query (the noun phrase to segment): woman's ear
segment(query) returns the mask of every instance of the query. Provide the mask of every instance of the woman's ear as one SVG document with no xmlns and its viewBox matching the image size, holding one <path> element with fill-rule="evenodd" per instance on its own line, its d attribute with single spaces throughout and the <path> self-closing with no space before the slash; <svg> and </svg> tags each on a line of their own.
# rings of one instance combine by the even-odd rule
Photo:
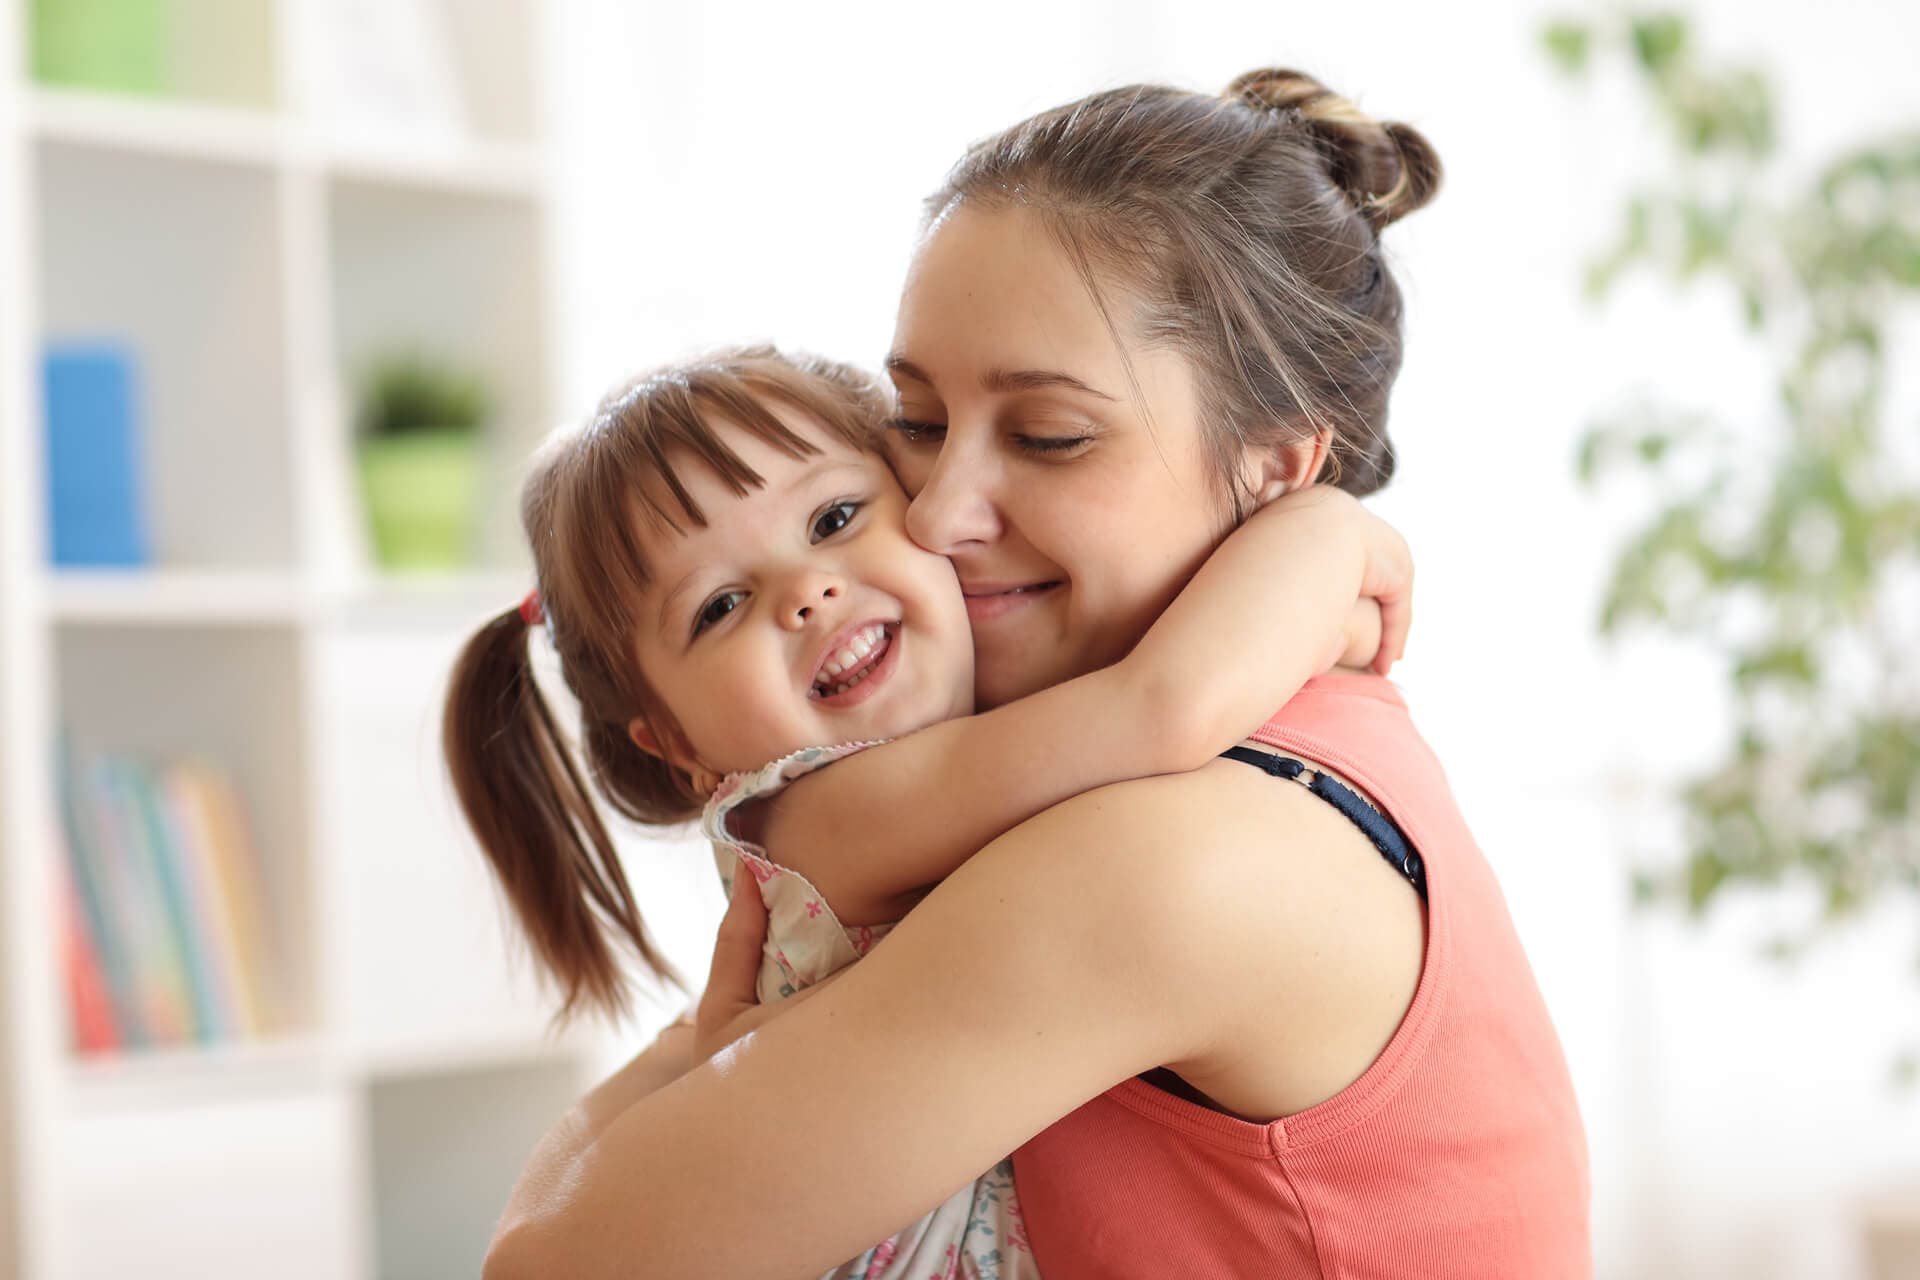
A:
<svg viewBox="0 0 1920 1280">
<path fill-rule="evenodd" d="M 1319 479 L 1330 450 L 1331 429 L 1322 428 L 1307 436 L 1280 445 L 1252 446 L 1247 449 L 1243 474 L 1246 479 L 1246 490 L 1262 506 L 1285 493 L 1311 485 Z"/>
<path fill-rule="evenodd" d="M 672 747 L 662 743 L 644 717 L 636 716 L 629 721 L 627 727 L 629 738 L 640 750 L 686 772 L 696 790 L 703 795 L 710 796 L 718 787 L 723 777 L 700 762 L 678 739 Z"/>
</svg>

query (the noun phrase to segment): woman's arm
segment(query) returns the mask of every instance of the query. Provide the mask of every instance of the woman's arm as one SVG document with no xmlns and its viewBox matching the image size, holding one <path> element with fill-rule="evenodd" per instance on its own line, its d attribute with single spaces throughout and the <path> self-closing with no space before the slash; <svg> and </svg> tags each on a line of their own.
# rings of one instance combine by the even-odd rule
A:
<svg viewBox="0 0 1920 1280">
<path fill-rule="evenodd" d="M 1116 781 L 1194 769 L 1249 733 L 1311 678 L 1347 656 L 1388 668 L 1403 649 L 1410 613 L 1411 561 L 1401 536 L 1340 490 L 1315 486 L 1269 503 L 1229 536 L 1130 654 L 1119 662 L 986 713 L 937 724 L 800 780 L 773 805 L 765 840 L 783 862 L 807 876 L 850 924 L 895 919 L 978 849 L 1031 816 L 1072 795 Z M 1379 601 L 1356 617 L 1355 601 Z"/>
<path fill-rule="evenodd" d="M 515 1190 L 487 1263 L 488 1280 L 554 1276 L 748 1277 L 817 1274 L 909 1222 L 1054 1120 L 1118 1081 L 1159 1064 L 1179 1065 L 1241 1042 L 1241 1019 L 1273 1020 L 1288 1000 L 1289 926 L 1307 911 L 1290 907 L 1282 887 L 1290 875 L 1336 859 L 1275 856 L 1270 813 L 1204 813 L 1218 801 L 1189 775 L 1106 788 L 1060 805 L 985 849 L 931 894 L 878 948 L 820 997 L 753 1032 L 672 1085 L 632 1106 L 577 1158 L 527 1175 Z"/>
</svg>

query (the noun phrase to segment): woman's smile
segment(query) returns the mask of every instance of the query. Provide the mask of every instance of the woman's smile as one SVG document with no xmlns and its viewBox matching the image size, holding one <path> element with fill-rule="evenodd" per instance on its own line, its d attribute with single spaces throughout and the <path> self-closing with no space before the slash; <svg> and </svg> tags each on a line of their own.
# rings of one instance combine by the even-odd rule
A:
<svg viewBox="0 0 1920 1280">
<path fill-rule="evenodd" d="M 1028 607 L 1048 600 L 1066 585 L 1058 580 L 1044 580 L 1021 583 L 1004 583 L 984 582 L 970 585 L 963 577 L 961 585 L 970 624 L 977 626 L 1024 612 Z"/>
</svg>

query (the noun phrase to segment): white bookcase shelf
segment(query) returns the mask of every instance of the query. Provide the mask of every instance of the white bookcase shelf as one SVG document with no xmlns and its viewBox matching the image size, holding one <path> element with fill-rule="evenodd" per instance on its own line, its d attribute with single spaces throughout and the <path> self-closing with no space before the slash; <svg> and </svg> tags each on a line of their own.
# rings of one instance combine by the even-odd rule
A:
<svg viewBox="0 0 1920 1280">
<path fill-rule="evenodd" d="M 22 284 L 0 290 L 0 1280 L 60 1280 L 138 1274 L 361 1278 L 473 1273 L 512 1175 L 541 1129 L 580 1091 L 597 1046 L 584 1033 L 549 1035 L 549 1006 L 508 939 L 504 909 L 459 820 L 438 751 L 437 712 L 456 649 L 475 625 L 525 592 L 511 493 L 525 454 L 556 418 L 549 253 L 552 192 L 539 106 L 546 8 L 539 0 L 417 0 L 465 127 L 375 129 L 336 118 L 340 14 L 387 24 L 389 7 L 324 0 L 173 0 L 172 95 L 142 98 L 31 82 L 28 0 L 0 0 L 0 278 Z M 56 762 L 60 752 L 217 761 L 241 793 L 259 868 L 268 946 L 259 976 L 278 1015 L 253 1038 L 80 1055 L 72 1049 L 57 893 L 65 854 Z M 369 566 L 351 478 L 351 390 L 374 355 L 413 349 L 484 371 L 498 403 L 483 552 L 471 572 L 420 577 L 384 574 Z M 154 565 L 134 572 L 50 566 L 40 398 L 41 357 L 50 344 L 110 342 L 130 355 L 137 386 L 142 493 Z"/>
</svg>

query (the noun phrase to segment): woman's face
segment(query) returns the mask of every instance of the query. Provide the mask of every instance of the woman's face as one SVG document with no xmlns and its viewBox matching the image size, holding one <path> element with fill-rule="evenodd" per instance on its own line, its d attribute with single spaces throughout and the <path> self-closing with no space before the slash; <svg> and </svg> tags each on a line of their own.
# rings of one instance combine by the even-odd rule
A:
<svg viewBox="0 0 1920 1280">
<path fill-rule="evenodd" d="M 1024 209 L 976 210 L 962 205 L 931 229 L 909 271 L 888 366 L 900 403 L 889 454 L 912 500 L 906 526 L 918 544 L 952 559 L 961 583 L 974 639 L 977 700 L 984 709 L 1115 662 L 1135 644 L 1222 537 L 1229 524 L 1202 444 L 1194 372 L 1183 355 L 1119 342 L 1071 261 L 1038 218 Z M 1126 335 L 1128 298 L 1120 289 L 1102 286 L 1116 326 Z"/>
</svg>

